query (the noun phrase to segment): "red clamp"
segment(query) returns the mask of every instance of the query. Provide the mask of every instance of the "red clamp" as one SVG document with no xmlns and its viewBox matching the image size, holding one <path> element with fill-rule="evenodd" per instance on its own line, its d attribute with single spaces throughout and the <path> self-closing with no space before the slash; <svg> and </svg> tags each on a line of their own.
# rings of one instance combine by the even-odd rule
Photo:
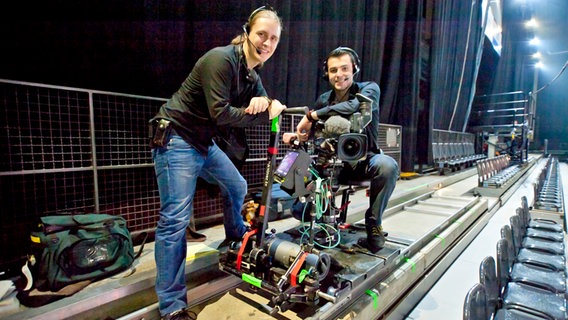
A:
<svg viewBox="0 0 568 320">
<path fill-rule="evenodd" d="M 257 233 L 257 228 L 246 233 L 245 234 L 243 237 L 242 243 L 240 248 L 239 249 L 236 262 L 236 269 L 240 271 L 241 267 L 242 260 L 242 256 L 244 252 L 246 245 L 250 237 L 251 236 Z"/>
<path fill-rule="evenodd" d="M 301 257 L 297 260 L 297 262 L 294 266 L 292 270 L 291 275 L 290 281 L 292 286 L 295 287 L 297 284 L 297 275 L 299 272 L 308 254 L 307 252 L 303 252 Z"/>
</svg>

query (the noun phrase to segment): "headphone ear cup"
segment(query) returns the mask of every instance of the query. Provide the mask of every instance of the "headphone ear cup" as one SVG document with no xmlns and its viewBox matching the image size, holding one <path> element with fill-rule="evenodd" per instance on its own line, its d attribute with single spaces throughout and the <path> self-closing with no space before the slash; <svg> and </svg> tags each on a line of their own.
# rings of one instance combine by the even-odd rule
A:
<svg viewBox="0 0 568 320">
<path fill-rule="evenodd" d="M 323 65 L 323 72 L 322 79 L 325 80 L 329 80 L 327 68 L 327 60 L 324 60 Z"/>
<path fill-rule="evenodd" d="M 353 50 L 349 48 L 347 48 L 348 50 L 351 54 L 353 62 L 353 65 L 354 75 L 358 73 L 359 73 L 360 69 L 359 64 L 360 66 L 360 59 L 357 53 Z"/>
<path fill-rule="evenodd" d="M 338 49 L 340 48 L 350 53 L 353 63 L 353 75 L 357 74 L 360 70 L 360 66 L 361 62 L 359 57 L 355 50 L 352 49 L 348 47 L 339 47 Z"/>
</svg>

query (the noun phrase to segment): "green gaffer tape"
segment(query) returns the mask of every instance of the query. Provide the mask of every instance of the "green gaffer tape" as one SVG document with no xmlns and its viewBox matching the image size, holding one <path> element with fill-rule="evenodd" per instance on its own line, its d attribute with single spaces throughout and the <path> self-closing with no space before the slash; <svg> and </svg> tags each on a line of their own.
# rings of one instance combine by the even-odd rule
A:
<svg viewBox="0 0 568 320">
<path fill-rule="evenodd" d="M 298 277 L 298 282 L 301 283 L 302 283 L 305 278 L 305 277 L 309 275 L 309 272 L 307 270 L 303 269 L 300 273 Z"/>
<path fill-rule="evenodd" d="M 406 262 L 411 264 L 412 265 L 411 270 L 414 271 L 415 271 L 415 269 L 416 265 L 414 261 L 413 262 L 410 258 L 406 258 L 405 261 Z"/>
<path fill-rule="evenodd" d="M 262 286 L 262 280 L 254 277 L 250 275 L 242 273 L 242 280 L 250 284 L 259 288 L 263 287 Z"/>
<path fill-rule="evenodd" d="M 272 119 L 271 124 L 271 132 L 278 132 L 279 130 L 278 122 L 279 116 L 276 116 L 276 117 Z"/>
<path fill-rule="evenodd" d="M 442 245 L 446 246 L 445 245 L 445 238 L 439 235 L 437 235 L 434 237 L 441 239 L 442 241 Z"/>
<path fill-rule="evenodd" d="M 373 305 L 374 309 L 377 309 L 378 305 L 378 294 L 371 290 L 366 290 L 365 292 L 373 298 Z"/>
</svg>

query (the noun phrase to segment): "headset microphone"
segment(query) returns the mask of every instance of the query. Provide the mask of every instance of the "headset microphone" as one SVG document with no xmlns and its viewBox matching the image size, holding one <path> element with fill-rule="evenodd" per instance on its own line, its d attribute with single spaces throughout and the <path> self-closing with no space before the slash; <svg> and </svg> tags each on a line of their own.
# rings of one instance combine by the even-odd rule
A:
<svg viewBox="0 0 568 320">
<path fill-rule="evenodd" d="M 246 35 L 248 43 L 254 47 L 257 53 L 258 54 L 260 55 L 262 53 L 260 49 L 253 44 L 249 37 L 249 35 L 246 29 L 246 26 L 243 26 L 243 30 Z"/>
</svg>

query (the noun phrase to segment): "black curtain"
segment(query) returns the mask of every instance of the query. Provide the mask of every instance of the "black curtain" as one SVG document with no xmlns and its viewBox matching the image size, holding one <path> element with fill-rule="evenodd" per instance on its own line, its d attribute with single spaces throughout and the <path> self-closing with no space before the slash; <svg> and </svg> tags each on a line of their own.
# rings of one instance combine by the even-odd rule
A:
<svg viewBox="0 0 568 320">
<path fill-rule="evenodd" d="M 484 47 L 479 45 L 482 38 L 482 10 L 481 1 L 448 1 L 435 1 L 432 47 L 430 113 L 432 128 L 445 130 L 462 131 L 467 120 L 468 112 L 475 89 L 476 71 L 479 67 L 477 60 L 477 53 Z"/>
<path fill-rule="evenodd" d="M 419 127 L 459 130 L 463 127 L 474 81 L 475 57 L 480 35 L 480 3 L 473 1 L 395 0 L 385 1 L 355 1 L 339 0 L 317 1 L 278 1 L 267 2 L 280 13 L 284 23 L 282 37 L 276 52 L 261 71 L 262 78 L 269 94 L 290 106 L 309 105 L 330 86 L 322 78 L 322 63 L 328 52 L 339 46 L 349 46 L 359 53 L 362 63 L 358 80 L 375 80 L 382 89 L 380 122 L 403 126 L 402 155 L 402 171 L 413 171 L 418 152 L 424 153 L 430 137 L 418 133 Z M 169 97 L 186 77 L 199 57 L 211 48 L 228 44 L 241 30 L 251 11 L 267 3 L 263 1 L 157 1 L 147 0 L 115 1 L 105 0 L 93 2 L 67 1 L 16 2 L 0 11 L 2 47 L 5 58 L 0 60 L 0 78 L 161 97 Z M 425 25 L 431 25 L 432 38 L 425 42 L 423 38 Z M 432 13 L 431 19 L 425 14 L 427 7 Z"/>
</svg>

